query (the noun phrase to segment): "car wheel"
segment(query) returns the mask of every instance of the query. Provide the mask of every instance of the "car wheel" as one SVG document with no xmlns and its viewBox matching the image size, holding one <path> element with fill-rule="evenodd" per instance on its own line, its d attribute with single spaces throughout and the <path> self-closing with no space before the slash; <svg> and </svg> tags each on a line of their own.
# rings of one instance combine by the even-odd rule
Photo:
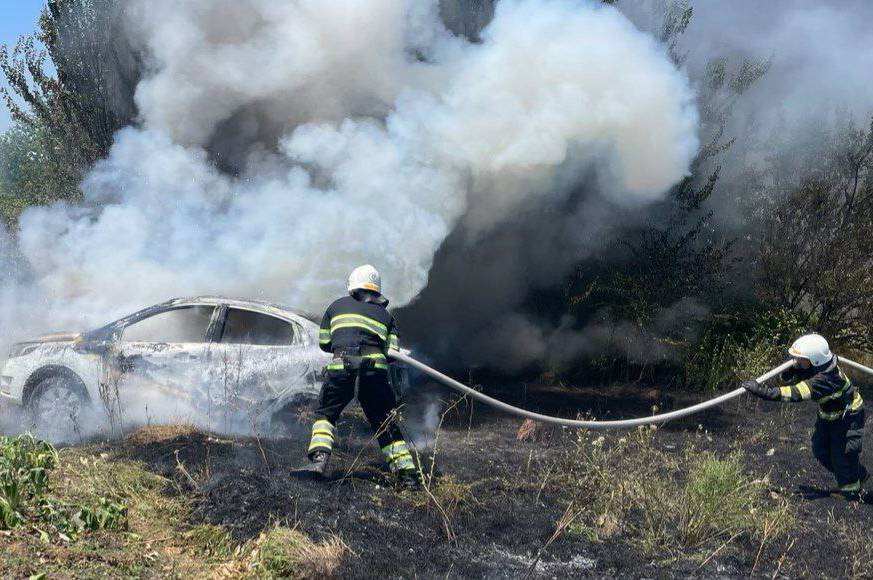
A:
<svg viewBox="0 0 873 580">
<path fill-rule="evenodd" d="M 293 398 L 271 416 L 271 435 L 281 437 L 294 437 L 302 435 L 308 436 L 311 425 L 314 419 L 313 414 L 316 397 L 312 395 L 301 394 Z"/>
<path fill-rule="evenodd" d="M 82 386 L 69 378 L 62 376 L 53 376 L 44 379 L 37 384 L 29 400 L 29 408 L 34 428 L 38 436 L 57 442 L 71 441 L 77 439 L 81 431 L 81 420 L 88 407 L 87 397 Z"/>
</svg>

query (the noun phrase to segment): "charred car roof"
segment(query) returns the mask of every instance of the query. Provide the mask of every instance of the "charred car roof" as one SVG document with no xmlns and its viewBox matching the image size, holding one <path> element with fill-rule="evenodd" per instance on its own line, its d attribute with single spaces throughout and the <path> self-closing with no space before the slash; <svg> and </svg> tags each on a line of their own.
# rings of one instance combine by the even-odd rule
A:
<svg viewBox="0 0 873 580">
<path fill-rule="evenodd" d="M 83 337 L 87 340 L 99 339 L 121 326 L 149 317 L 168 310 L 190 306 L 225 306 L 259 312 L 271 315 L 293 322 L 299 323 L 304 322 L 318 324 L 318 320 L 314 315 L 298 311 L 289 307 L 274 303 L 257 300 L 231 298 L 216 296 L 196 296 L 175 298 L 140 310 L 84 334 Z"/>
</svg>

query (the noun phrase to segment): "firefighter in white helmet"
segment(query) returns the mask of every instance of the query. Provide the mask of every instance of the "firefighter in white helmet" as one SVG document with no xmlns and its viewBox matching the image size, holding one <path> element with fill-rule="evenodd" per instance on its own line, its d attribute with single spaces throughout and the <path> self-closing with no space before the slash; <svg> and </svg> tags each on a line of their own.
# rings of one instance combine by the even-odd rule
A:
<svg viewBox="0 0 873 580">
<path fill-rule="evenodd" d="M 816 333 L 799 337 L 787 351 L 795 360 L 795 366 L 782 374 L 781 379 L 786 386 L 767 387 L 753 380 L 744 382 L 743 386 L 749 391 L 764 399 L 787 402 L 816 401 L 820 406 L 812 442 L 813 453 L 819 462 L 835 476 L 840 493 L 850 499 L 858 499 L 868 472 L 859 460 L 862 447 L 865 414 L 862 397 L 852 382 L 838 366 L 837 357 L 832 354 L 826 339 Z"/>
<path fill-rule="evenodd" d="M 324 313 L 320 329 L 320 349 L 333 354 L 334 358 L 325 368 L 325 379 L 321 392 L 308 450 L 310 465 L 300 471 L 323 474 L 335 442 L 337 421 L 343 409 L 354 398 L 356 387 L 358 399 L 380 445 L 389 467 L 401 486 L 414 488 L 419 485 L 418 472 L 407 444 L 398 425 L 396 398 L 389 381 L 387 350 L 399 348 L 399 335 L 395 319 L 386 309 L 388 301 L 382 294 L 381 276 L 372 265 L 364 265 L 354 269 L 348 280 L 348 295 L 333 302 Z"/>
</svg>

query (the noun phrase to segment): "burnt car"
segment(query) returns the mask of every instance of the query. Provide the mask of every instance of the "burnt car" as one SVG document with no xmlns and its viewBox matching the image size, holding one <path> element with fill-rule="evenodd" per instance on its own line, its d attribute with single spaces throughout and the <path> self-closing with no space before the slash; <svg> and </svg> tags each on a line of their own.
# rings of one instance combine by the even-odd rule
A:
<svg viewBox="0 0 873 580">
<path fill-rule="evenodd" d="M 214 428 L 233 430 L 232 424 L 256 426 L 274 422 L 285 410 L 315 397 L 319 389 L 323 368 L 331 357 L 318 348 L 318 326 L 312 318 L 282 306 L 258 301 L 211 297 L 178 298 L 144 309 L 90 332 L 53 334 L 13 345 L 0 380 L 0 396 L 27 409 L 37 430 L 65 433 L 80 429 L 86 412 L 96 410 L 112 420 L 141 422 L 153 420 L 205 423 Z M 406 380 L 403 370 L 392 364 L 391 378 L 397 389 Z"/>
</svg>

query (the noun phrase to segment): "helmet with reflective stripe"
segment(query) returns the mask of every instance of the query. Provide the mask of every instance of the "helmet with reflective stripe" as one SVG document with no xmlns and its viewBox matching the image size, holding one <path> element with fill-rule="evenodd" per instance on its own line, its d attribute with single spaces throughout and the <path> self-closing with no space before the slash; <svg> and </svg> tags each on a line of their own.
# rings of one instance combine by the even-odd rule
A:
<svg viewBox="0 0 873 580">
<path fill-rule="evenodd" d="M 350 275 L 348 281 L 348 290 L 350 294 L 357 290 L 369 290 L 381 294 L 381 278 L 379 272 L 371 265 L 367 264 L 355 268 Z"/>
<path fill-rule="evenodd" d="M 789 349 L 789 353 L 792 357 L 801 358 L 809 360 L 812 365 L 818 367 L 826 364 L 830 362 L 833 356 L 830 350 L 828 343 L 825 338 L 817 334 L 809 334 L 801 337 L 796 340 Z"/>
</svg>

